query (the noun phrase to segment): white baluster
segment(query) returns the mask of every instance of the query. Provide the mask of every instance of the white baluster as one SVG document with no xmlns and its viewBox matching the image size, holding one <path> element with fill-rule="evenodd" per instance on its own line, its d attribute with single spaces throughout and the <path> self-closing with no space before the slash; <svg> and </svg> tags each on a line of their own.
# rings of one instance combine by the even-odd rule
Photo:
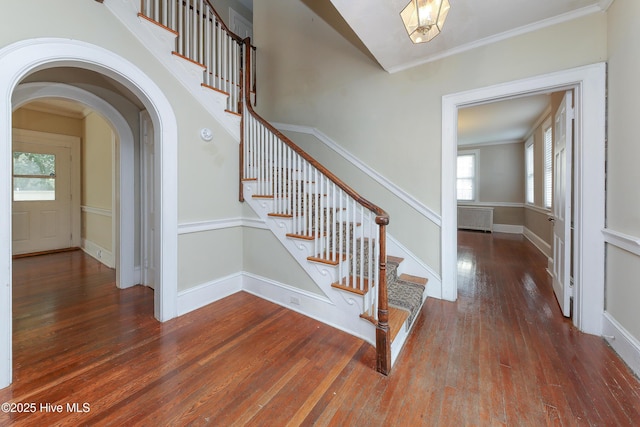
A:
<svg viewBox="0 0 640 427">
<path fill-rule="evenodd" d="M 176 0 L 172 0 L 174 1 L 171 1 L 170 14 L 171 19 L 170 22 L 171 22 L 170 27 L 174 30 L 176 30 L 177 26 L 177 13 L 176 9 L 178 6 Z"/>
</svg>

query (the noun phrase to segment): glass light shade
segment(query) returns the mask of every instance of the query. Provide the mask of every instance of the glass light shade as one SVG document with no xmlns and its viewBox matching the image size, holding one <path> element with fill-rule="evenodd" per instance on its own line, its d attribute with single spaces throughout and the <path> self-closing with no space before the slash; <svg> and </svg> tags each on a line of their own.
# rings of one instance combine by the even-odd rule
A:
<svg viewBox="0 0 640 427">
<path fill-rule="evenodd" d="M 449 0 L 412 0 L 402 11 L 400 14 L 407 32 L 413 43 L 422 43 L 430 41 L 440 33 L 445 21 L 450 8 Z"/>
</svg>

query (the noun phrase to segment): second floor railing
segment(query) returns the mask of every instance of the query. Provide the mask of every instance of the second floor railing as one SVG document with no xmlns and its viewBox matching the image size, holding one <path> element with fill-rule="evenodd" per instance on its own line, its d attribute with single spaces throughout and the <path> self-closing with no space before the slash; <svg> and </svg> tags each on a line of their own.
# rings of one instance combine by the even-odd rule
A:
<svg viewBox="0 0 640 427">
<path fill-rule="evenodd" d="M 191 61 L 203 65 L 203 85 L 225 93 L 229 95 L 228 110 L 233 113 L 240 114 L 240 93 L 243 44 L 243 40 L 229 29 L 208 0 L 141 0 L 140 14 L 177 33 L 176 49 L 175 53 Z M 255 77 L 255 66 L 249 74 L 251 79 L 250 88 L 254 103 L 256 86 Z M 248 51 L 255 61 L 255 48 L 251 47 Z"/>
</svg>

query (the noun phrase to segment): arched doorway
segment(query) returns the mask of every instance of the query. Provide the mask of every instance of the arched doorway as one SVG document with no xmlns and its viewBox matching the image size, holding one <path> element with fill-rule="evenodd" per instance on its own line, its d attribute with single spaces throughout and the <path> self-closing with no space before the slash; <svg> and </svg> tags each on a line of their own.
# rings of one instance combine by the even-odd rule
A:
<svg viewBox="0 0 640 427">
<path fill-rule="evenodd" d="M 121 57 L 100 47 L 76 40 L 60 39 L 34 39 L 15 43 L 0 50 L 0 61 L 3 65 L 0 72 L 0 161 L 4 166 L 0 175 L 0 239 L 3 243 L 0 247 L 0 388 L 10 385 L 12 376 L 12 302 L 11 229 L 11 161 L 12 155 L 11 114 L 14 107 L 12 99 L 20 81 L 30 73 L 52 67 L 64 66 L 81 68 L 93 71 L 113 79 L 127 88 L 140 100 L 147 110 L 153 124 L 156 150 L 155 167 L 157 172 L 154 187 L 156 199 L 158 246 L 156 253 L 157 276 L 155 282 L 154 313 L 156 318 L 162 322 L 177 316 L 177 124 L 171 105 L 159 87 L 137 67 Z M 121 168 L 134 170 L 124 163 Z M 25 95 L 18 91 L 18 97 Z"/>
</svg>

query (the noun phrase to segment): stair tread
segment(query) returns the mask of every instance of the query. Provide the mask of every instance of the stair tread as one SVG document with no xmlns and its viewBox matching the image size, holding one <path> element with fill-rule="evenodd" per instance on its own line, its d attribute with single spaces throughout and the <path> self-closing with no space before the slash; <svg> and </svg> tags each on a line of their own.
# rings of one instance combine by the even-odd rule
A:
<svg viewBox="0 0 640 427">
<path fill-rule="evenodd" d="M 309 240 L 314 240 L 318 237 L 320 237 L 319 234 L 313 235 L 301 235 L 293 233 L 288 233 L 287 232 L 286 237 L 298 239 Z"/>
<path fill-rule="evenodd" d="M 268 216 L 272 217 L 276 217 L 291 218 L 294 216 L 290 214 L 278 213 L 268 213 Z"/>
<path fill-rule="evenodd" d="M 352 284 L 360 284 L 360 277 L 349 276 L 348 278 L 344 278 L 341 282 L 337 283 L 332 283 L 331 286 L 335 288 L 360 295 L 364 295 L 368 291 L 369 287 L 369 281 L 367 278 L 363 278 L 363 285 L 364 289 L 361 289 L 350 286 Z"/>
<path fill-rule="evenodd" d="M 317 256 L 311 256 L 307 257 L 307 260 L 314 262 L 331 265 L 335 266 L 338 265 L 341 260 L 343 261 L 347 258 L 345 254 L 339 255 L 341 254 L 336 254 L 329 252 L 330 253 L 320 254 Z"/>
<path fill-rule="evenodd" d="M 388 255 L 387 256 L 387 261 L 389 262 L 393 262 L 397 264 L 403 263 L 401 262 L 404 261 L 404 258 Z"/>
<path fill-rule="evenodd" d="M 411 316 L 409 311 L 404 309 L 393 307 L 389 307 L 389 322 L 388 320 L 390 335 L 390 339 L 392 343 L 393 341 L 400 331 L 402 327 L 406 324 L 406 320 Z"/>
<path fill-rule="evenodd" d="M 399 279 L 404 281 L 418 284 L 424 286 L 426 286 L 428 279 L 422 277 L 405 274 L 404 273 L 399 276 Z"/>
</svg>

